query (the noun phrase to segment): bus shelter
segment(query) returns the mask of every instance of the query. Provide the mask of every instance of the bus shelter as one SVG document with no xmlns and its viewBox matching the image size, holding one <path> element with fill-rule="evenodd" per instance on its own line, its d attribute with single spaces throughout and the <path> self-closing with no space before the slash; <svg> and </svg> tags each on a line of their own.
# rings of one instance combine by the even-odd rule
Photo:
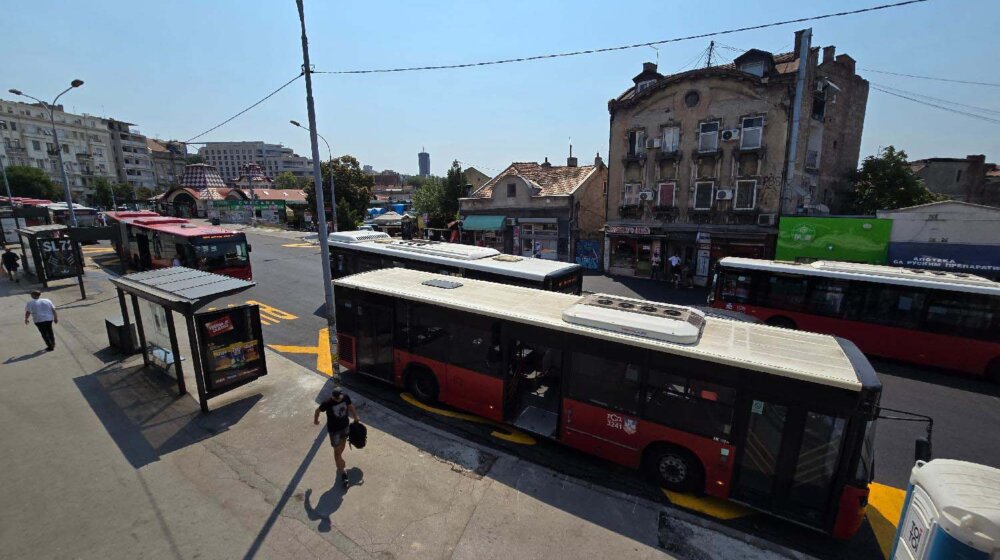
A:
<svg viewBox="0 0 1000 560">
<path fill-rule="evenodd" d="M 109 280 L 116 288 L 124 326 L 132 329 L 125 294 L 129 294 L 144 365 L 158 367 L 169 373 L 172 368 L 175 372 L 179 394 L 184 395 L 187 391 L 182 369 L 181 350 L 173 315 L 178 312 L 185 322 L 200 406 L 203 412 L 208 412 L 209 399 L 251 382 L 267 373 L 259 310 L 258 305 L 242 305 L 200 312 L 202 308 L 214 300 L 241 292 L 254 286 L 254 282 L 183 267 L 173 267 L 129 274 Z M 143 311 L 152 316 L 144 323 L 152 328 L 148 331 L 144 326 Z"/>
<path fill-rule="evenodd" d="M 67 227 L 62 225 L 40 225 L 21 228 L 17 230 L 22 252 L 22 262 L 27 273 L 36 277 L 43 287 L 48 288 L 48 283 L 55 280 L 76 277 L 80 288 L 82 298 L 86 300 L 86 293 L 83 281 L 83 260 L 79 242 L 72 238 Z"/>
</svg>

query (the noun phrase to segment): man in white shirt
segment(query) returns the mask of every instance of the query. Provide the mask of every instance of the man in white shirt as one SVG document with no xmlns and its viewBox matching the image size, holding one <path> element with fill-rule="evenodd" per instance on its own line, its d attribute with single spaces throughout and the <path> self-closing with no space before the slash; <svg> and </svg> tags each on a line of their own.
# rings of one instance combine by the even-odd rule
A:
<svg viewBox="0 0 1000 560">
<path fill-rule="evenodd" d="M 27 303 L 25 310 L 25 325 L 27 325 L 30 317 L 32 318 L 36 327 L 39 331 L 46 345 L 46 351 L 54 351 L 55 342 L 52 324 L 58 322 L 58 317 L 54 305 L 49 299 L 41 298 L 41 291 L 35 290 L 31 292 L 32 300 Z"/>
</svg>

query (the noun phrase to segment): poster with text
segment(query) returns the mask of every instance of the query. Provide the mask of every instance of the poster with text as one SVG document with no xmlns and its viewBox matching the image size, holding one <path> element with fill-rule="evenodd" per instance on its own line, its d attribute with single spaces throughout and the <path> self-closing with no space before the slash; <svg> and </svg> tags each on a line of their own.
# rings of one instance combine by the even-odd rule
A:
<svg viewBox="0 0 1000 560">
<path fill-rule="evenodd" d="M 73 241 L 67 237 L 60 238 L 43 238 L 38 240 L 46 279 L 53 280 L 77 276 L 79 272 L 79 262 Z"/>
<path fill-rule="evenodd" d="M 259 311 L 258 305 L 243 305 L 195 315 L 205 381 L 206 391 L 210 396 L 218 395 L 266 374 L 266 369 Z"/>
</svg>

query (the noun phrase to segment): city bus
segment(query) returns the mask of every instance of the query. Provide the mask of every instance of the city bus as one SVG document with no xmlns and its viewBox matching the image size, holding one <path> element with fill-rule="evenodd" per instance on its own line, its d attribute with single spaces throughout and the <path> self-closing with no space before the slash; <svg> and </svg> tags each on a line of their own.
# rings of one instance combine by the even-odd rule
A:
<svg viewBox="0 0 1000 560">
<path fill-rule="evenodd" d="M 339 345 L 338 364 L 347 370 L 389 382 L 426 402 L 439 402 L 524 430 L 628 467 L 643 469 L 667 490 L 701 493 L 738 502 L 846 540 L 857 531 L 865 514 L 874 467 L 874 436 L 882 385 L 866 358 L 851 342 L 835 337 L 707 316 L 697 309 L 601 294 L 578 296 L 393 267 L 345 277 L 334 281 Z"/>
<path fill-rule="evenodd" d="M 244 233 L 213 226 L 203 226 L 191 223 L 188 219 L 161 216 L 151 211 L 106 212 L 109 224 L 118 226 L 120 243 L 115 248 L 120 257 L 134 270 L 144 270 L 174 266 L 176 260 L 180 265 L 243 279 L 252 280 L 252 271 L 249 256 L 250 247 L 247 243 Z"/>
<path fill-rule="evenodd" d="M 78 227 L 93 227 L 97 225 L 98 210 L 74 203 L 73 208 Z M 53 224 L 70 225 L 71 221 L 69 216 L 68 205 L 64 202 L 57 202 L 46 205 L 50 215 L 50 219 Z"/>
<path fill-rule="evenodd" d="M 746 313 L 768 324 L 841 336 L 850 339 L 864 352 L 877 356 L 984 376 L 1000 382 L 1000 283 L 967 274 L 819 260 L 808 264 L 728 257 L 720 260 L 716 270 L 711 304 L 715 307 Z"/>
<path fill-rule="evenodd" d="M 362 231 L 335 232 L 329 235 L 332 276 L 338 278 L 379 268 L 400 267 L 554 291 L 575 294 L 581 294 L 583 268 L 576 264 L 504 254 L 492 248 L 418 239 L 408 240 L 393 238 L 384 232 Z"/>
</svg>

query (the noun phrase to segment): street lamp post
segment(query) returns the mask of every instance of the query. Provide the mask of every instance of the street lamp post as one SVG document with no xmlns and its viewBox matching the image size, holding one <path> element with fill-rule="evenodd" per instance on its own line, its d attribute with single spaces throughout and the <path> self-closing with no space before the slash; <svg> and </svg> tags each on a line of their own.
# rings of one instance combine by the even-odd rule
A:
<svg viewBox="0 0 1000 560">
<path fill-rule="evenodd" d="M 16 89 L 9 89 L 10 93 L 32 99 L 38 102 L 48 111 L 51 125 L 55 148 L 59 159 L 59 163 L 64 189 L 64 194 L 69 212 L 70 224 L 74 227 L 78 226 L 73 205 L 72 196 L 65 168 L 62 152 L 54 119 L 54 109 L 59 98 L 72 89 L 79 87 L 85 83 L 79 79 L 74 79 L 69 87 L 57 95 L 50 105 L 41 100 Z"/>
<path fill-rule="evenodd" d="M 19 228 L 18 222 L 17 213 L 14 207 L 14 203 L 5 169 L 4 157 L 0 157 L 0 173 L 2 176 L 8 200 L 14 220 L 15 229 Z"/>
<path fill-rule="evenodd" d="M 332 165 L 333 161 L 332 155 L 332 151 L 328 142 L 322 135 L 317 132 L 317 136 L 322 139 L 328 150 L 328 168 L 330 175 L 330 191 L 332 214 L 333 218 L 332 229 L 334 232 L 338 231 L 337 214 L 337 204 L 335 198 L 335 191 L 334 182 L 335 182 Z M 298 122 L 294 120 L 289 120 L 290 123 L 295 126 L 310 132 L 312 131 L 308 128 L 303 126 Z"/>
</svg>

